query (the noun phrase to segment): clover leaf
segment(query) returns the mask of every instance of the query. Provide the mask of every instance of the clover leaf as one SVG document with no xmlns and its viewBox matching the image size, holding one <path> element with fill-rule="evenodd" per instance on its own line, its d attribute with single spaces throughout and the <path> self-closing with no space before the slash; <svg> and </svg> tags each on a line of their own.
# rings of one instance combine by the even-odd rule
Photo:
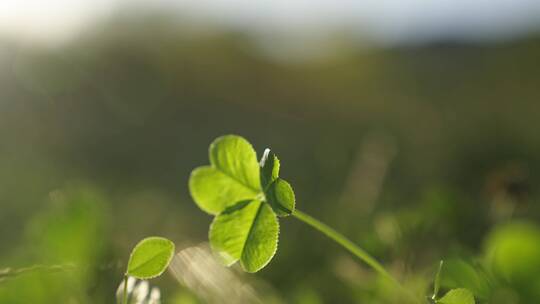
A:
<svg viewBox="0 0 540 304">
<path fill-rule="evenodd" d="M 280 216 L 285 216 L 289 215 L 294 211 L 295 205 L 295 197 L 294 193 L 290 184 L 281 178 L 277 178 L 275 181 L 270 184 L 268 188 L 265 192 L 267 201 L 270 205 L 276 214 Z"/>
<path fill-rule="evenodd" d="M 222 263 L 229 266 L 239 261 L 243 269 L 248 272 L 255 272 L 263 268 L 273 257 L 277 249 L 279 230 L 277 215 L 284 216 L 292 213 L 295 205 L 295 197 L 291 186 L 284 180 L 279 178 L 280 162 L 276 155 L 267 149 L 264 154 L 259 164 L 254 150 L 249 142 L 240 136 L 232 135 L 227 135 L 217 138 L 210 146 L 209 150 L 210 166 L 197 167 L 191 174 L 189 184 L 190 192 L 195 202 L 202 210 L 215 216 L 210 228 L 209 236 L 211 247 Z"/>
<path fill-rule="evenodd" d="M 214 215 L 235 204 L 240 201 L 255 198 L 261 191 L 259 172 L 259 166 L 257 161 L 256 154 L 250 143 L 241 137 L 232 135 L 218 137 L 210 146 L 209 152 L 210 166 L 199 167 L 192 172 L 189 182 L 189 186 L 190 192 L 195 202 L 202 210 Z"/>
<path fill-rule="evenodd" d="M 241 202 L 234 206 L 225 210 L 217 216 L 211 224 L 209 236 L 211 247 L 215 253 L 217 253 L 223 263 L 228 266 L 239 260 L 243 269 L 248 272 L 255 272 L 261 269 L 271 260 L 277 249 L 277 242 L 279 230 L 279 225 L 276 216 L 270 207 L 266 204 L 257 200 Z"/>
</svg>

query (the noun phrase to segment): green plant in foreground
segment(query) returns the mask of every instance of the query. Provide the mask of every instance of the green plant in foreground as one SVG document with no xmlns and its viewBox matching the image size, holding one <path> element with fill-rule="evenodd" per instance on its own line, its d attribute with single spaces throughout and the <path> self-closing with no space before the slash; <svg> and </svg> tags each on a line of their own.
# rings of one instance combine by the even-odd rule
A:
<svg viewBox="0 0 540 304">
<path fill-rule="evenodd" d="M 132 250 L 125 275 L 123 294 L 123 302 L 127 303 L 128 298 L 127 294 L 128 278 L 130 276 L 138 279 L 145 280 L 154 278 L 160 276 L 167 268 L 174 255 L 175 246 L 174 243 L 167 239 L 160 237 L 149 237 L 140 241 Z"/>
<path fill-rule="evenodd" d="M 412 301 L 421 303 L 398 283 L 385 269 L 381 264 L 364 250 L 330 227 L 295 208 L 295 197 L 293 189 L 288 182 L 279 177 L 280 163 L 276 155 L 267 148 L 259 164 L 255 151 L 249 142 L 240 136 L 227 135 L 215 139 L 211 144 L 209 150 L 210 165 L 196 168 L 191 174 L 189 181 L 190 192 L 196 204 L 204 211 L 215 216 L 210 228 L 209 237 L 211 247 L 223 264 L 229 266 L 238 262 L 246 272 L 257 272 L 268 264 L 277 251 L 279 228 L 278 217 L 292 216 L 314 228 L 342 246 L 384 277 L 392 281 Z M 432 296 L 434 302 L 444 304 L 467 304 L 474 303 L 474 299 L 467 289 L 453 289 L 440 299 L 436 299 L 437 295 Z"/>
<path fill-rule="evenodd" d="M 443 266 L 443 261 L 441 261 L 439 265 L 438 270 L 435 277 L 434 284 L 434 290 L 431 299 L 434 303 L 439 304 L 474 304 L 475 302 L 473 294 L 467 289 L 461 288 L 453 289 L 446 293 L 443 297 L 439 299 L 438 295 L 440 288 L 441 275 Z"/>
<path fill-rule="evenodd" d="M 435 303 L 440 304 L 473 304 L 475 303 L 474 298 L 471 292 L 468 290 L 464 288 L 459 288 L 451 290 L 438 300 L 435 301 Z"/>
<path fill-rule="evenodd" d="M 292 188 L 288 182 L 279 177 L 280 163 L 276 155 L 267 149 L 259 164 L 254 150 L 249 142 L 240 136 L 228 135 L 217 138 L 209 147 L 210 166 L 197 167 L 192 173 L 189 182 L 190 192 L 196 203 L 201 209 L 215 216 L 210 228 L 209 236 L 211 247 L 225 265 L 231 265 L 238 261 L 246 272 L 256 272 L 268 264 L 277 250 L 279 227 L 278 217 L 293 216 L 323 233 L 344 247 L 385 277 L 393 279 L 391 275 L 373 258 L 365 251 L 328 226 L 295 208 L 295 196 Z"/>
</svg>

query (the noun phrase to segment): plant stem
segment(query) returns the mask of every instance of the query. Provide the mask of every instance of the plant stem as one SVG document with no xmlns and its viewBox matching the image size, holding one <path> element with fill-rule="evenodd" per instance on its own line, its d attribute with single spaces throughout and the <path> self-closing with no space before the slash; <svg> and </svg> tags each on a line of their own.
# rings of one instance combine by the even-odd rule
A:
<svg viewBox="0 0 540 304">
<path fill-rule="evenodd" d="M 127 293 L 128 287 L 128 277 L 126 274 L 124 280 L 123 298 L 123 304 L 127 304 L 128 302 L 128 291 Z"/>
<path fill-rule="evenodd" d="M 322 233 L 346 249 L 351 253 L 364 262 L 382 276 L 388 279 L 401 289 L 405 294 L 412 299 L 416 298 L 398 282 L 381 264 L 364 250 L 344 236 L 332 228 L 318 220 L 303 212 L 296 209 L 291 214 L 296 218 L 314 228 Z"/>
<path fill-rule="evenodd" d="M 336 231 L 332 228 L 316 219 L 296 209 L 293 214 L 296 218 L 311 226 L 324 234 L 342 246 L 361 260 L 363 261 L 376 271 L 383 276 L 392 280 L 396 280 L 384 269 L 384 267 L 372 257 L 364 250 L 358 246 L 341 234 Z"/>
</svg>

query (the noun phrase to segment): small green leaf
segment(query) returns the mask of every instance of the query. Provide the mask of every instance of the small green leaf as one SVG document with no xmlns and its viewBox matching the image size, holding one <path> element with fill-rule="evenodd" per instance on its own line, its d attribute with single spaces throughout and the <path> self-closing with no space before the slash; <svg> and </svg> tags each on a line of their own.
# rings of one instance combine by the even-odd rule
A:
<svg viewBox="0 0 540 304">
<path fill-rule="evenodd" d="M 260 175 L 260 169 L 257 161 L 256 154 L 250 143 L 242 137 L 233 135 L 228 135 L 217 138 L 210 146 L 209 150 L 210 166 L 205 166 L 195 169 L 190 176 L 189 185 L 190 192 L 197 205 L 203 210 L 211 214 L 217 214 L 227 208 L 243 200 L 255 198 L 261 192 Z"/>
<path fill-rule="evenodd" d="M 272 182 L 278 178 L 280 166 L 280 162 L 276 155 L 268 149 L 266 149 L 260 162 L 261 170 L 260 178 L 263 189 L 267 189 Z"/>
<path fill-rule="evenodd" d="M 281 178 L 277 178 L 269 187 L 266 192 L 266 197 L 268 202 L 273 209 L 276 214 L 280 216 L 285 216 L 289 215 L 294 211 L 295 205 L 295 197 L 294 193 L 290 184 Z"/>
<path fill-rule="evenodd" d="M 257 200 L 251 201 L 243 201 L 227 209 L 215 217 L 210 229 L 209 238 L 212 249 L 219 257 L 224 264 L 229 266 L 238 261 L 246 272 L 256 272 L 265 266 L 273 257 L 277 249 L 277 243 L 279 231 L 279 225 L 276 216 L 269 205 Z"/>
<path fill-rule="evenodd" d="M 441 299 L 436 302 L 439 304 L 475 304 L 474 296 L 473 295 L 469 290 L 462 288 L 457 288 L 459 289 L 454 289 L 445 294 L 445 296 L 441 298 Z"/>
<path fill-rule="evenodd" d="M 174 254 L 174 243 L 173 243 L 167 239 L 159 237 L 148 237 L 139 242 L 132 251 L 128 264 L 126 275 L 128 275 L 140 279 L 148 279 L 156 277 L 162 274 L 168 266 Z"/>
</svg>

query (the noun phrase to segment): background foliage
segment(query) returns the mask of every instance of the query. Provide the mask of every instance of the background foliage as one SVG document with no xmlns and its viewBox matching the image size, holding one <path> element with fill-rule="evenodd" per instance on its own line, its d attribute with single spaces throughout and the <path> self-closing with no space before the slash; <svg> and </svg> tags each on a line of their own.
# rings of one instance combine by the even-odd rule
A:
<svg viewBox="0 0 540 304">
<path fill-rule="evenodd" d="M 441 290 L 468 287 L 481 303 L 534 303 L 540 301 L 540 234 L 539 221 L 540 109 L 538 103 L 540 39 L 536 35 L 502 43 L 472 44 L 446 42 L 395 48 L 367 48 L 342 34 L 343 50 L 323 58 L 304 61 L 278 61 L 266 56 L 252 40 L 241 32 L 207 28 L 158 15 L 117 18 L 91 30 L 69 44 L 54 49 L 38 48 L 3 39 L 0 47 L 0 303 L 112 303 L 132 246 L 146 235 L 162 235 L 176 242 L 178 250 L 205 240 L 210 217 L 200 212 L 190 199 L 187 187 L 190 170 L 207 162 L 207 145 L 217 136 L 230 133 L 242 134 L 260 151 L 271 146 L 285 168 L 279 174 L 293 185 L 299 206 L 360 243 L 403 280 L 409 288 L 427 295 L 440 258 L 447 260 L 441 276 Z M 283 219 L 278 253 L 269 266 L 255 276 L 242 276 L 264 302 L 325 303 L 396 303 L 391 290 L 366 268 L 330 242 L 297 222 Z M 156 281 L 167 304 L 212 301 L 195 289 L 181 286 L 172 276 L 164 276 Z M 43 264 L 59 266 L 11 275 L 10 270 Z"/>
</svg>

